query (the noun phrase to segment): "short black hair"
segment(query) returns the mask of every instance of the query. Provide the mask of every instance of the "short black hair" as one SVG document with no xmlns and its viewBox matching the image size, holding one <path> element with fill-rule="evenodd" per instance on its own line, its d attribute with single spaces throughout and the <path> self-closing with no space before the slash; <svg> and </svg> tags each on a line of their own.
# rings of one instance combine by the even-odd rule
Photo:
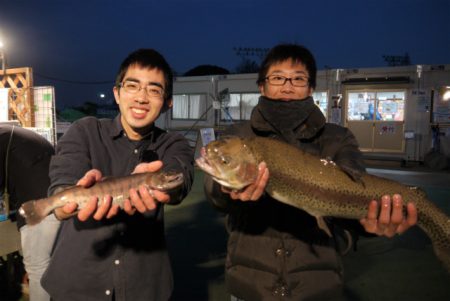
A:
<svg viewBox="0 0 450 301">
<path fill-rule="evenodd" d="M 316 62 L 314 57 L 312 53 L 305 47 L 300 45 L 294 44 L 279 44 L 271 49 L 268 53 L 263 61 L 259 70 L 257 82 L 258 85 L 261 85 L 265 82 L 268 70 L 272 65 L 286 61 L 291 60 L 295 63 L 300 63 L 304 64 L 309 74 L 309 86 L 315 90 L 316 84 L 316 79 L 317 71 Z"/>
<path fill-rule="evenodd" d="M 135 65 L 145 68 L 153 69 L 155 68 L 163 72 L 165 81 L 164 94 L 164 100 L 167 105 L 167 101 L 172 98 L 173 88 L 173 75 L 172 70 L 170 66 L 165 59 L 160 53 L 153 49 L 139 49 L 129 54 L 121 64 L 118 72 L 116 76 L 115 85 L 117 87 L 119 87 L 127 71 L 130 66 Z"/>
</svg>

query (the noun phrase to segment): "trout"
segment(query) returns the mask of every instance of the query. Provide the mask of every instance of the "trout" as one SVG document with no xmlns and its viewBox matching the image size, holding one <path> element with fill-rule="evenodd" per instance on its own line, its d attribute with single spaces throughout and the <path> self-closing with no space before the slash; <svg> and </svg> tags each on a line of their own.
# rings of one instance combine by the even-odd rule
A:
<svg viewBox="0 0 450 301">
<path fill-rule="evenodd" d="M 148 190 L 153 189 L 168 192 L 180 186 L 183 182 L 183 174 L 171 171 L 169 172 L 160 171 L 152 173 L 149 172 L 134 174 L 128 176 L 112 178 L 108 178 L 102 181 L 96 183 L 92 186 L 87 188 L 80 186 L 74 186 L 55 194 L 47 198 L 27 201 L 19 208 L 19 212 L 25 219 L 28 225 L 32 225 L 37 224 L 55 209 L 61 207 L 70 202 L 74 202 L 78 204 L 78 208 L 83 208 L 92 196 L 97 196 L 99 204 L 105 196 L 110 195 L 112 198 L 112 204 L 123 208 L 124 201 L 129 197 L 129 190 L 133 188 L 137 190 L 141 186 L 145 186 Z"/>
<path fill-rule="evenodd" d="M 380 200 L 383 195 L 401 194 L 405 203 L 413 202 L 418 210 L 418 220 L 417 224 L 430 238 L 435 254 L 450 274 L 450 218 L 441 210 L 426 198 L 426 194 L 420 189 L 404 185 L 395 181 L 364 173 L 359 180 L 355 180 L 331 161 L 322 159 L 283 142 L 269 138 L 256 137 L 251 138 L 227 137 L 208 144 L 196 161 L 197 165 L 217 182 L 231 189 L 239 190 L 254 182 L 257 176 L 259 163 L 263 161 L 267 163 L 270 175 L 265 191 L 276 200 L 303 210 L 316 218 L 320 228 L 329 233 L 323 218 L 328 216 L 353 219 L 360 219 L 366 216 L 371 199 Z"/>
</svg>

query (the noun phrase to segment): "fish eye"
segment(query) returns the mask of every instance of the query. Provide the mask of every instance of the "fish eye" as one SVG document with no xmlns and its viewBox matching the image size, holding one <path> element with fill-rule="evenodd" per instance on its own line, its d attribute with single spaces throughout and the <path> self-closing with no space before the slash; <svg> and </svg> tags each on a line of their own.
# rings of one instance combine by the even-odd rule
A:
<svg viewBox="0 0 450 301">
<path fill-rule="evenodd" d="M 228 165 L 230 162 L 229 158 L 223 156 L 219 159 L 221 159 L 221 163 L 225 165 Z"/>
</svg>

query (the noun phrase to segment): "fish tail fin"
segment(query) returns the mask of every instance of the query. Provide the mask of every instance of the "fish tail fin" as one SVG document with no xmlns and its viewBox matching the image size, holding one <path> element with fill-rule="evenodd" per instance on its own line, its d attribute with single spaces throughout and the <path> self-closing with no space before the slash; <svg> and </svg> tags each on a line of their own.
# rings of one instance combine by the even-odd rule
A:
<svg viewBox="0 0 450 301">
<path fill-rule="evenodd" d="M 26 202 L 22 204 L 19 210 L 19 214 L 23 217 L 25 218 L 27 224 L 30 225 L 34 225 L 38 223 L 44 219 L 51 211 L 51 210 L 45 201 L 41 200 L 32 200 Z"/>
</svg>

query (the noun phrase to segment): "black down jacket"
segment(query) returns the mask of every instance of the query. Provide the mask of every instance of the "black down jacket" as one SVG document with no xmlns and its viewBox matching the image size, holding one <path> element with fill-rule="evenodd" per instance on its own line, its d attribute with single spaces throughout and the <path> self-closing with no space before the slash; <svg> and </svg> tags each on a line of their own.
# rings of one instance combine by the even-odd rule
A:
<svg viewBox="0 0 450 301">
<path fill-rule="evenodd" d="M 229 292 L 233 295 L 246 301 L 257 300 L 343 300 L 343 268 L 337 246 L 336 236 L 330 237 L 318 228 L 315 218 L 303 211 L 276 201 L 266 194 L 257 202 L 241 202 L 231 200 L 227 194 L 222 193 L 219 184 L 213 182 L 210 176 L 205 176 L 205 193 L 216 208 L 227 213 L 227 225 L 229 233 L 228 250 L 226 262 L 226 280 Z M 337 125 L 325 123 L 325 119 L 319 110 L 314 110 L 295 134 L 295 139 L 291 143 L 308 152 L 331 159 L 341 167 L 356 177 L 364 171 L 361 154 L 354 136 L 348 129 Z M 250 121 L 231 126 L 226 133 L 243 137 L 262 136 L 282 139 L 272 127 L 254 110 Z M 362 227 L 355 221 L 345 221 L 333 219 L 327 221 L 334 234 L 344 225 L 350 229 L 361 231 Z"/>
</svg>

